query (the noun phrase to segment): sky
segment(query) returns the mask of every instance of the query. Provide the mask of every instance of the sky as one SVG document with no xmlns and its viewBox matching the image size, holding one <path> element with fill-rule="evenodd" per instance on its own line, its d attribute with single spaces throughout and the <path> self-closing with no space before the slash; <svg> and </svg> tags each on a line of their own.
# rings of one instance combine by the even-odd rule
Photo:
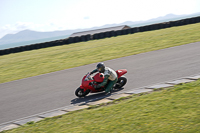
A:
<svg viewBox="0 0 200 133">
<path fill-rule="evenodd" d="M 121 23 L 127 21 L 142 21 L 147 20 L 161 16 L 164 16 L 168 14 L 174 14 L 179 15 L 196 13 L 200 12 L 200 0 L 0 0 L 0 39 L 7 34 L 14 34 L 20 31 L 27 29 L 36 31 L 40 31 L 44 32 L 49 31 L 68 30 L 89 28 L 98 26 L 102 26 L 106 24 L 116 24 Z"/>
</svg>

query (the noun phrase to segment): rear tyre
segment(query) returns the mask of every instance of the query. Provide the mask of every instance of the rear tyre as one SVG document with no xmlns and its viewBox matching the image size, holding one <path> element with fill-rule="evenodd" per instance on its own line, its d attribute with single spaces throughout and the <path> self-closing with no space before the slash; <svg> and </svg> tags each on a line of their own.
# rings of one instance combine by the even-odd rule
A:
<svg viewBox="0 0 200 133">
<path fill-rule="evenodd" d="M 75 90 L 75 95 L 78 97 L 83 97 L 87 95 L 90 91 L 88 90 L 87 89 L 84 93 L 84 90 L 79 87 L 80 88 L 77 88 L 76 92 Z"/>
<path fill-rule="evenodd" d="M 123 77 L 120 77 L 115 85 L 114 89 L 115 87 L 115 89 L 119 89 L 123 87 L 126 83 L 127 82 L 127 78 L 125 76 L 121 76 Z"/>
</svg>

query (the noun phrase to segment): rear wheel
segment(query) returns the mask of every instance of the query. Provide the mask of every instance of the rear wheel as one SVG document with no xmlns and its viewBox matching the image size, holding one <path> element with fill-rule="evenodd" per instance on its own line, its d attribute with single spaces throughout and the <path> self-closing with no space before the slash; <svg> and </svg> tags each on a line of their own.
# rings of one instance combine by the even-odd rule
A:
<svg viewBox="0 0 200 133">
<path fill-rule="evenodd" d="M 90 91 L 88 90 L 87 89 L 84 93 L 84 90 L 79 87 L 80 88 L 77 88 L 76 92 L 75 90 L 75 95 L 78 97 L 83 97 L 87 95 Z"/>
<path fill-rule="evenodd" d="M 115 85 L 115 87 L 113 88 L 117 89 L 121 88 L 126 84 L 127 80 L 128 79 L 124 76 L 123 76 L 121 77 L 120 77 Z"/>
</svg>

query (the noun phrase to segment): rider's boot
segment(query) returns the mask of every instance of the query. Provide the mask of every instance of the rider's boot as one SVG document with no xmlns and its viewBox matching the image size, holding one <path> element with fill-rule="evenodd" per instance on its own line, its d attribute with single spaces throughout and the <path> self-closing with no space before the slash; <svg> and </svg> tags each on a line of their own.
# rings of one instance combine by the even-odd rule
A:
<svg viewBox="0 0 200 133">
<path fill-rule="evenodd" d="M 105 93 L 107 95 L 111 94 L 113 90 L 112 86 L 111 88 L 106 88 Z"/>
<path fill-rule="evenodd" d="M 106 86 L 105 93 L 108 94 L 106 93 L 111 94 L 112 93 L 113 87 L 115 83 L 116 83 L 118 79 L 117 78 L 113 81 L 109 81 L 108 85 Z"/>
</svg>

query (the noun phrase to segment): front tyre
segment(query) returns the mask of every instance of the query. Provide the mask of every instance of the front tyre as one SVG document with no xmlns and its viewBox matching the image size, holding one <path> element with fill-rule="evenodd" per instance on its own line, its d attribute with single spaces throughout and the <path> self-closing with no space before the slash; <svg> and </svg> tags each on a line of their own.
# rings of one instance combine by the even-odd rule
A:
<svg viewBox="0 0 200 133">
<path fill-rule="evenodd" d="M 119 78 L 114 88 L 117 89 L 121 88 L 126 84 L 127 80 L 128 79 L 124 76 L 123 76 Z"/>
<path fill-rule="evenodd" d="M 79 87 L 80 88 L 77 88 L 76 92 L 75 90 L 75 95 L 78 97 L 83 97 L 87 95 L 90 91 L 88 90 L 87 89 L 84 93 L 84 90 Z"/>
</svg>

